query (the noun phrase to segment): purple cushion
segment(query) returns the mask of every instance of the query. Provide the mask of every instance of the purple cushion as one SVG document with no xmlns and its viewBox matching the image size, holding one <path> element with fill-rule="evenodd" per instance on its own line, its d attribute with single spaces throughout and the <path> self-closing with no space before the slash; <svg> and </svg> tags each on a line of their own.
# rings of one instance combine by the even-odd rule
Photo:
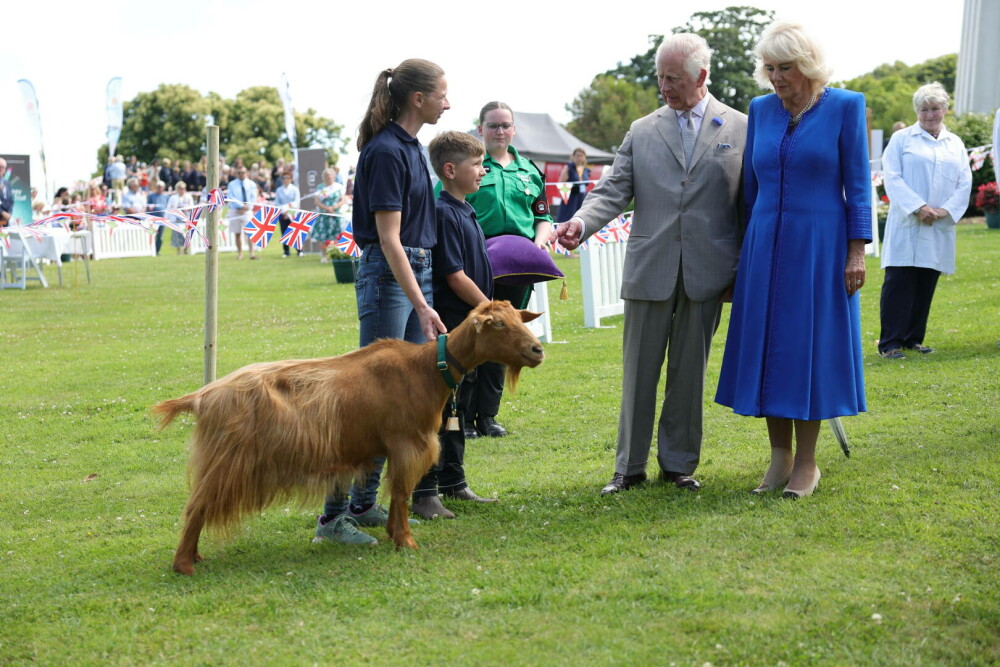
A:
<svg viewBox="0 0 1000 667">
<path fill-rule="evenodd" d="M 508 285 L 526 285 L 564 277 L 547 251 L 536 247 L 532 241 L 524 237 L 515 235 L 502 235 L 486 239 L 487 251 L 492 267 L 494 279 L 497 283 Z"/>
</svg>

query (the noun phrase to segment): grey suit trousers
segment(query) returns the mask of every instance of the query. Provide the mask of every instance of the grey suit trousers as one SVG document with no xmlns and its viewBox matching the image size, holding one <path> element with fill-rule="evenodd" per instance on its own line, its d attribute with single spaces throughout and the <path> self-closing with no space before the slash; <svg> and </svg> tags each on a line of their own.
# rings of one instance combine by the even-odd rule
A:
<svg viewBox="0 0 1000 667">
<path fill-rule="evenodd" d="M 705 371 L 712 338 L 719 325 L 722 307 L 719 297 L 701 302 L 690 301 L 684 291 L 682 272 L 678 270 L 678 283 L 672 297 L 664 301 L 625 300 L 623 354 L 623 385 L 615 471 L 625 475 L 645 473 L 650 450 L 660 374 L 665 356 L 667 361 L 666 388 L 657 431 L 657 459 L 661 469 L 686 474 L 693 473 L 699 462 L 702 434 Z"/>
</svg>

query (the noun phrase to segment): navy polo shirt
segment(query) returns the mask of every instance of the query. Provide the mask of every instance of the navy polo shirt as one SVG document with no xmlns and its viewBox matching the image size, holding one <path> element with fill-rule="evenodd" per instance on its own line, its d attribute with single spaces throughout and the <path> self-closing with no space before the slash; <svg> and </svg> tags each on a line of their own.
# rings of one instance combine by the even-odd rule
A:
<svg viewBox="0 0 1000 667">
<path fill-rule="evenodd" d="M 434 247 L 432 253 L 434 307 L 441 310 L 446 309 L 468 312 L 473 308 L 456 295 L 447 284 L 446 276 L 462 270 L 489 299 L 493 297 L 493 277 L 491 264 L 487 254 L 485 238 L 482 230 L 477 222 L 474 208 L 466 202 L 457 199 L 445 191 L 441 191 L 436 202 L 437 222 L 437 243 Z"/>
<path fill-rule="evenodd" d="M 363 248 L 379 241 L 375 219 L 375 211 L 401 211 L 400 239 L 403 247 L 432 248 L 436 241 L 435 214 L 432 184 L 420 143 L 395 122 L 391 122 L 362 149 L 359 156 L 353 193 L 353 232 L 356 242 Z"/>
</svg>

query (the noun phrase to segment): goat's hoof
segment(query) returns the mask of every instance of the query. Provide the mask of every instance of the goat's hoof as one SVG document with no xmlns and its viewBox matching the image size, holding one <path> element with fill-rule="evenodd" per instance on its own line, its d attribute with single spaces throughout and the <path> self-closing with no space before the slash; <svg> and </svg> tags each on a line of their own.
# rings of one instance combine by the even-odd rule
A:
<svg viewBox="0 0 1000 667">
<path fill-rule="evenodd" d="M 395 543 L 396 545 L 396 550 L 400 550 L 404 548 L 408 548 L 414 550 L 418 550 L 419 548 L 416 542 L 409 535 L 405 539 Z"/>
<path fill-rule="evenodd" d="M 194 574 L 195 569 L 192 562 L 186 562 L 175 560 L 173 567 L 174 571 L 178 573 L 186 576 L 190 576 Z"/>
<path fill-rule="evenodd" d="M 205 559 L 204 558 L 200 553 L 196 553 L 194 556 L 194 562 L 201 562 Z"/>
</svg>

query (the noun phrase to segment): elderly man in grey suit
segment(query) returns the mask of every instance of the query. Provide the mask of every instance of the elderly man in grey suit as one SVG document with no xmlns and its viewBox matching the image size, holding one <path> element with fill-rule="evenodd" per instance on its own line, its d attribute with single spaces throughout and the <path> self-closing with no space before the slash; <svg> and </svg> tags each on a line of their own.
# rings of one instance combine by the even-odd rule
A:
<svg viewBox="0 0 1000 667">
<path fill-rule="evenodd" d="M 743 232 L 741 201 L 742 158 L 747 126 L 747 116 L 718 102 L 707 90 L 711 52 L 704 39 L 694 34 L 668 35 L 656 54 L 657 81 L 666 106 L 632 123 L 618 151 L 609 175 L 590 193 L 575 217 L 555 230 L 560 243 L 571 250 L 634 202 L 634 215 L 624 263 L 621 295 L 624 300 L 623 387 L 614 478 L 600 493 L 617 493 L 644 482 L 655 416 L 657 387 L 665 356 L 667 361 L 666 389 L 657 432 L 658 462 L 663 480 L 689 490 L 697 491 L 701 484 L 692 477 L 700 458 L 705 370 L 712 337 L 720 321 L 722 302 L 731 296 Z"/>
</svg>

